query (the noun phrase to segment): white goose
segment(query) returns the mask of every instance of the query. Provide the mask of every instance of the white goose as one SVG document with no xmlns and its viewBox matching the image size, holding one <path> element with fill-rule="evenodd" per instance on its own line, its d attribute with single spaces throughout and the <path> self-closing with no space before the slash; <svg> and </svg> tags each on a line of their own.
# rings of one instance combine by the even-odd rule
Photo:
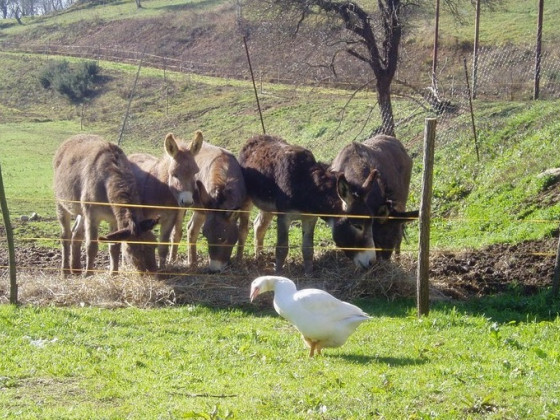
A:
<svg viewBox="0 0 560 420">
<path fill-rule="evenodd" d="M 298 291 L 293 281 L 285 277 L 275 276 L 261 276 L 252 281 L 250 296 L 251 303 L 259 294 L 270 291 L 274 291 L 274 308 L 278 314 L 292 323 L 302 335 L 305 342 L 310 349 L 310 357 L 314 356 L 315 352 L 320 355 L 322 348 L 342 346 L 359 325 L 371 317 L 356 306 L 338 299 L 323 290 L 315 289 L 303 289 Z"/>
</svg>

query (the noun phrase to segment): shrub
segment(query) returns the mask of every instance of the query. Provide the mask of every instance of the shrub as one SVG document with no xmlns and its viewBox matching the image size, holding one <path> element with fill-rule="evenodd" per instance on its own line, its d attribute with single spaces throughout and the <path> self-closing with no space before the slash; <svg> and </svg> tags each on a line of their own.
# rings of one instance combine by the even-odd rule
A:
<svg viewBox="0 0 560 420">
<path fill-rule="evenodd" d="M 81 103 L 93 94 L 95 85 L 99 80 L 99 76 L 100 68 L 96 62 L 84 62 L 73 69 L 67 61 L 62 61 L 48 66 L 39 76 L 39 80 L 42 86 L 46 89 L 53 89 L 65 96 L 73 103 Z"/>
</svg>

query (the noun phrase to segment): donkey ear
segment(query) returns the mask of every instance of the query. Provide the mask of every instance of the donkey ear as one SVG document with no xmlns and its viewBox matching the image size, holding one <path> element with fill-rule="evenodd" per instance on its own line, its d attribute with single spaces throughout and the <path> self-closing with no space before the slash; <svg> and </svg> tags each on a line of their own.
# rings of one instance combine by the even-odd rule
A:
<svg viewBox="0 0 560 420">
<path fill-rule="evenodd" d="M 195 133 L 194 137 L 189 146 L 189 149 L 193 156 L 195 156 L 201 149 L 203 141 L 203 135 L 201 131 L 197 130 Z"/>
<path fill-rule="evenodd" d="M 238 217 L 240 208 L 235 208 L 235 209 L 224 212 L 224 218 L 229 222 L 233 221 L 234 220 Z"/>
<path fill-rule="evenodd" d="M 139 224 L 140 232 L 145 232 L 151 230 L 159 223 L 160 218 L 159 214 L 156 218 L 142 220 Z"/>
<path fill-rule="evenodd" d="M 391 213 L 391 210 L 388 204 L 384 204 L 379 207 L 377 211 L 375 216 L 377 220 L 380 224 L 382 224 L 386 223 Z"/>
<path fill-rule="evenodd" d="M 355 199 L 355 196 L 353 195 L 351 187 L 344 175 L 344 173 L 338 173 L 337 176 L 337 193 L 339 197 L 343 203 L 343 210 L 346 211 L 351 206 Z"/>
<path fill-rule="evenodd" d="M 362 189 L 363 189 L 365 195 L 370 192 L 373 186 L 374 181 L 379 177 L 379 171 L 376 169 L 371 169 L 370 173 L 362 185 Z"/>
<path fill-rule="evenodd" d="M 414 221 L 418 219 L 419 217 L 419 210 L 415 210 L 413 211 L 404 211 L 406 212 L 391 211 L 391 212 L 390 216 L 394 217 L 398 222 L 405 223 Z"/>
<path fill-rule="evenodd" d="M 176 139 L 175 138 L 173 133 L 168 133 L 165 139 L 164 143 L 164 147 L 167 154 L 171 157 L 175 157 L 179 150 Z"/>
<path fill-rule="evenodd" d="M 124 241 L 132 236 L 132 232 L 128 229 L 123 229 L 107 234 L 106 236 L 102 236 L 98 238 L 98 241 L 105 242 L 117 242 Z"/>
</svg>

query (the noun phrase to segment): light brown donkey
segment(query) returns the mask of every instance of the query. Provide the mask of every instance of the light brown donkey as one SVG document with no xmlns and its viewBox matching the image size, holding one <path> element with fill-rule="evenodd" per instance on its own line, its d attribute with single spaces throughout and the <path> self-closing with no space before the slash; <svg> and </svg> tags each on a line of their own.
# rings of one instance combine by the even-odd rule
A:
<svg viewBox="0 0 560 420">
<path fill-rule="evenodd" d="M 138 186 L 142 204 L 148 206 L 156 206 L 144 208 L 144 212 L 151 217 L 160 216 L 160 231 L 158 251 L 160 269 L 165 267 L 170 245 L 170 236 L 178 218 L 182 218 L 184 211 L 176 207 L 190 207 L 194 204 L 195 186 L 195 174 L 199 173 L 199 168 L 194 158 L 200 150 L 203 140 L 201 131 L 197 131 L 192 141 L 188 144 L 178 139 L 171 133 L 167 134 L 164 143 L 164 154 L 160 159 L 145 153 L 136 153 L 128 156 Z M 167 208 L 156 208 L 162 206 Z"/>
<path fill-rule="evenodd" d="M 209 260 L 209 271 L 214 272 L 222 271 L 230 261 L 233 248 L 238 241 L 239 233 L 238 225 L 239 215 L 238 210 L 243 206 L 247 198 L 246 189 L 241 167 L 233 154 L 225 149 L 203 142 L 200 152 L 194 157 L 201 170 L 196 176 L 199 193 L 195 200 L 195 211 L 187 226 L 188 256 L 188 266 L 196 266 L 196 242 L 201 229 L 208 242 Z M 172 252 L 171 258 L 175 258 L 177 246 L 182 236 L 182 218 L 177 220 L 174 232 Z M 206 210 L 197 210 L 202 208 Z"/>
<path fill-rule="evenodd" d="M 98 231 L 100 222 L 105 221 L 109 223 L 112 232 L 99 240 L 111 241 L 128 241 L 125 251 L 137 271 L 156 271 L 155 252 L 156 237 L 151 231 L 158 219 L 145 219 L 141 208 L 135 207 L 141 202 L 129 162 L 124 153 L 119 147 L 104 140 L 96 135 L 81 134 L 69 138 L 59 146 L 53 160 L 54 172 L 54 190 L 57 203 L 57 216 L 62 229 L 62 275 L 81 272 L 80 251 L 84 236 L 86 244 L 86 276 L 94 273 L 94 261 L 98 251 Z M 110 244 L 110 270 L 113 275 L 117 272 L 120 252 L 120 242 Z M 73 228 L 71 228 L 71 216 L 77 217 Z"/>
</svg>

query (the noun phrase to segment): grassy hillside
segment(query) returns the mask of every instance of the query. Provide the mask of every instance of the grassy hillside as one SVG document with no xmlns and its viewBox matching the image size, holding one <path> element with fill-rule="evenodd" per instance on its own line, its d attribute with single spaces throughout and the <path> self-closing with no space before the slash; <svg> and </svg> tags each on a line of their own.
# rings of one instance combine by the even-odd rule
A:
<svg viewBox="0 0 560 420">
<path fill-rule="evenodd" d="M 338 43 L 327 47 L 324 42 L 325 31 L 317 27 L 317 20 L 312 19 L 300 27 L 299 36 L 293 36 L 294 22 L 279 26 L 280 20 L 268 13 L 247 7 L 237 9 L 234 1 L 224 0 L 207 1 L 195 0 L 144 0 L 142 9 L 137 9 L 134 2 L 107 1 L 78 3 L 68 10 L 56 15 L 24 18 L 24 25 L 18 25 L 14 19 L 0 22 L 0 39 L 4 49 L 45 50 L 65 47 L 73 55 L 84 54 L 87 48 L 92 55 L 125 56 L 144 52 L 171 60 L 181 60 L 196 68 L 198 73 L 228 75 L 247 78 L 249 74 L 246 62 L 241 33 L 248 33 L 253 65 L 260 77 L 294 83 L 308 82 L 354 83 L 361 84 L 369 77 L 370 71 L 364 64 L 340 53 L 334 62 L 337 72 L 337 78 L 324 69 L 329 66 L 334 51 L 339 49 Z M 531 53 L 536 37 L 537 4 L 512 0 L 492 1 L 493 7 L 482 6 L 480 27 L 480 46 L 491 49 L 502 48 L 513 49 L 522 54 Z M 425 88 L 431 80 L 434 10 L 426 3 L 422 9 L 412 8 L 413 14 L 406 19 L 398 79 L 419 89 Z M 441 7 L 439 64 L 438 75 L 441 81 L 451 78 L 463 79 L 462 58 L 472 54 L 475 10 L 470 2 L 460 2 L 456 17 L 452 15 L 443 2 Z M 560 0 L 546 1 L 543 34 L 543 52 L 558 56 L 556 46 L 560 37 L 560 29 L 555 24 L 560 13 Z M 361 1 L 362 5 L 373 10 L 377 2 Z M 543 78 L 553 77 L 543 64 Z M 239 27 L 238 16 L 242 16 L 243 28 Z M 395 83 L 395 90 L 407 90 Z"/>
</svg>

